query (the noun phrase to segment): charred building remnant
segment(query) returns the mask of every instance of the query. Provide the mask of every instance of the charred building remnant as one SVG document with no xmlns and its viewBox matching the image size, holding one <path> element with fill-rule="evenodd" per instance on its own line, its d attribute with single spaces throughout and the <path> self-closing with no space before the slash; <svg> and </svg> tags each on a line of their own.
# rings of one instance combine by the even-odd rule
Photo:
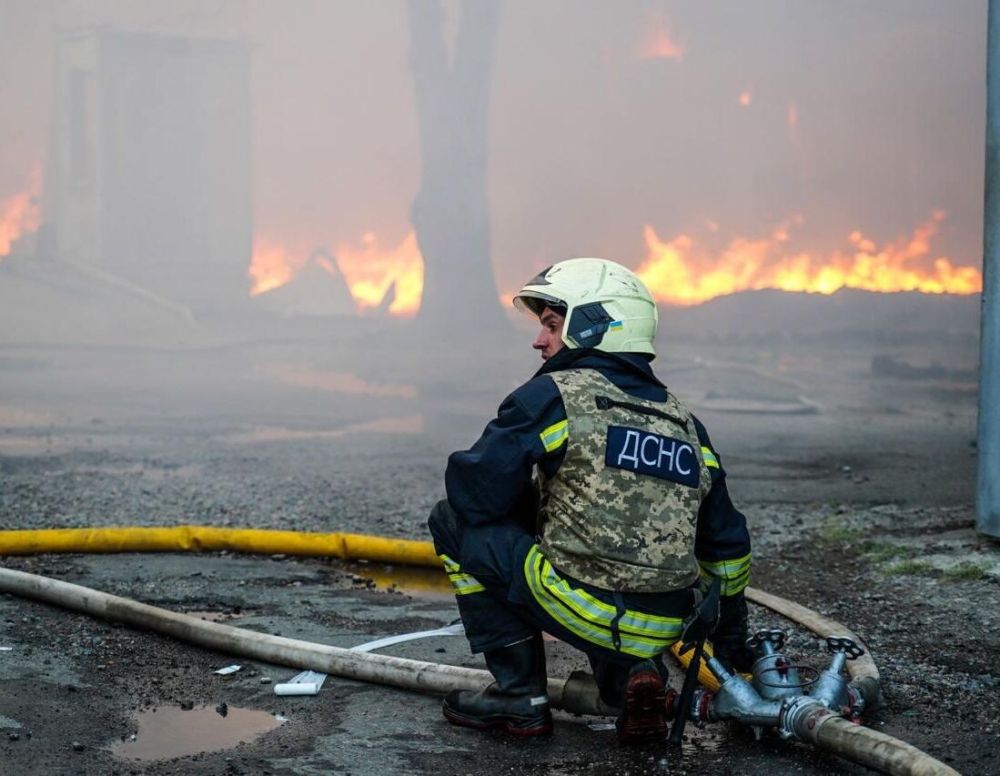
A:
<svg viewBox="0 0 1000 776">
<path fill-rule="evenodd" d="M 205 39 L 120 31 L 102 27 L 67 31 L 56 40 L 55 109 L 43 204 L 44 254 L 88 266 L 199 310 L 207 311 L 220 301 L 242 302 L 247 292 L 246 268 L 252 245 L 250 46 L 238 40 Z"/>
<path fill-rule="evenodd" d="M 451 57 L 444 36 L 444 14 L 439 1 L 409 0 L 409 16 L 411 35 L 410 60 L 415 86 L 421 148 L 422 172 L 420 188 L 412 207 L 412 217 L 424 263 L 424 287 L 420 317 L 432 329 L 440 329 L 446 320 L 457 327 L 498 328 L 503 324 L 491 263 L 489 211 L 487 197 L 488 119 L 498 11 L 495 3 L 465 2 L 461 4 L 461 17 Z"/>
</svg>

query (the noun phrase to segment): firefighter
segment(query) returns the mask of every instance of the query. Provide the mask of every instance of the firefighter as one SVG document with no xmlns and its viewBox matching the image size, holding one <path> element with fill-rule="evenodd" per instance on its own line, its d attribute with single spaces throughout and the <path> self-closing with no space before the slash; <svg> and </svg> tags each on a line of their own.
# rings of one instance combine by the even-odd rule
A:
<svg viewBox="0 0 1000 776">
<path fill-rule="evenodd" d="M 605 703 L 620 709 L 616 727 L 623 743 L 666 736 L 664 651 L 681 636 L 682 623 L 713 578 L 721 579 L 721 616 L 713 641 L 715 654 L 731 667 L 748 668 L 746 588 L 752 558 L 745 518 L 730 501 L 721 460 L 703 426 L 651 371 L 658 310 L 645 284 L 628 268 L 604 259 L 579 258 L 556 263 L 529 281 L 514 298 L 514 306 L 538 319 L 541 329 L 533 344 L 544 362 L 534 377 L 508 396 L 473 447 L 450 455 L 445 476 L 447 499 L 436 504 L 428 521 L 436 549 L 451 580 L 473 654 L 482 652 L 495 682 L 482 692 L 454 691 L 444 699 L 443 713 L 452 724 L 528 736 L 551 733 L 542 630 L 586 652 Z"/>
</svg>

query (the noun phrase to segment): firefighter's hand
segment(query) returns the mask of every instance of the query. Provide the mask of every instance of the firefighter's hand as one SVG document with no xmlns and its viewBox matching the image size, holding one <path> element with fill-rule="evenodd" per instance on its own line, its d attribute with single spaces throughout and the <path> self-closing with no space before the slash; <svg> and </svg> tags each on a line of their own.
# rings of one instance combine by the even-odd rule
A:
<svg viewBox="0 0 1000 776">
<path fill-rule="evenodd" d="M 742 592 L 734 596 L 729 596 L 721 598 L 719 623 L 712 637 L 713 654 L 729 671 L 735 670 L 746 673 L 750 671 L 755 660 L 754 654 L 746 645 L 748 626 L 748 617 L 747 606 L 744 594 Z"/>
</svg>

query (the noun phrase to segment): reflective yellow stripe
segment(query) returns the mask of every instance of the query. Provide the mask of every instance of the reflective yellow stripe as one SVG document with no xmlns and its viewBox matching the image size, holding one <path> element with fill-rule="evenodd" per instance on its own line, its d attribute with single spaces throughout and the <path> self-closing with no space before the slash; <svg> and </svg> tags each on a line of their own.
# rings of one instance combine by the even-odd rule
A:
<svg viewBox="0 0 1000 776">
<path fill-rule="evenodd" d="M 708 446 L 701 446 L 701 451 L 705 465 L 709 468 L 720 468 L 719 462 L 714 453 Z"/>
<path fill-rule="evenodd" d="M 558 576 L 548 561 L 543 558 L 542 566 L 543 582 L 551 595 L 567 608 L 573 611 L 580 617 L 602 627 L 610 627 L 610 623 L 617 613 L 613 606 L 591 595 L 584 590 L 571 588 L 567 581 Z M 651 639 L 676 637 L 679 633 L 682 622 L 680 618 L 671 618 L 626 610 L 619 622 L 619 631 L 630 632 L 638 637 Z"/>
<path fill-rule="evenodd" d="M 611 623 L 615 615 L 614 608 L 598 600 L 581 590 L 570 588 L 568 582 L 560 577 L 539 551 L 534 567 L 535 576 L 533 590 L 536 598 L 556 620 L 581 637 L 609 648 L 613 648 Z M 651 630 L 643 627 L 644 614 L 627 611 L 618 626 L 623 652 L 641 656 L 652 656 L 660 653 L 680 635 L 681 626 L 679 618 L 671 633 L 643 635 Z M 627 629 L 621 627 L 627 618 L 632 628 Z M 604 609 L 604 616 L 596 615 L 594 609 Z M 634 633 L 633 628 L 641 633 Z"/>
<path fill-rule="evenodd" d="M 560 576 L 535 545 L 526 556 L 524 572 L 532 595 L 553 619 L 584 640 L 614 650 L 611 624 L 616 614 L 615 607 L 578 588 L 573 588 Z M 622 652 L 639 657 L 650 657 L 660 654 L 679 638 L 682 630 L 682 619 L 626 610 L 619 622 L 619 631 Z"/>
<path fill-rule="evenodd" d="M 449 578 L 455 590 L 456 595 L 465 595 L 484 591 L 485 587 L 472 576 L 468 574 L 460 573 L 449 574 Z"/>
<path fill-rule="evenodd" d="M 752 556 L 749 552 L 747 555 L 734 559 L 727 559 L 719 561 L 707 561 L 699 560 L 699 565 L 711 574 L 725 578 L 730 578 L 747 572 L 750 568 Z"/>
<path fill-rule="evenodd" d="M 585 622 L 567 615 L 560 611 L 560 607 L 551 602 L 547 597 L 540 579 L 541 569 L 541 558 L 536 558 L 533 562 L 530 553 L 526 561 L 525 573 L 532 594 L 553 619 L 584 640 L 614 651 L 613 639 L 610 633 L 588 626 Z M 622 650 L 625 651 L 625 640 L 622 638 Z"/>
<path fill-rule="evenodd" d="M 731 596 L 740 592 L 748 586 L 752 555 L 748 554 L 740 558 L 712 562 L 699 560 L 700 576 L 705 583 L 710 582 L 712 578 L 719 577 L 722 581 L 721 592 L 722 596 Z"/>
<path fill-rule="evenodd" d="M 565 419 L 544 429 L 539 436 L 546 452 L 549 453 L 557 449 L 567 441 L 569 435 L 568 424 L 568 420 Z"/>
<path fill-rule="evenodd" d="M 476 578 L 469 574 L 461 572 L 459 564 L 444 553 L 438 556 L 442 561 L 449 578 L 454 588 L 456 595 L 465 595 L 484 591 L 485 588 Z"/>
</svg>

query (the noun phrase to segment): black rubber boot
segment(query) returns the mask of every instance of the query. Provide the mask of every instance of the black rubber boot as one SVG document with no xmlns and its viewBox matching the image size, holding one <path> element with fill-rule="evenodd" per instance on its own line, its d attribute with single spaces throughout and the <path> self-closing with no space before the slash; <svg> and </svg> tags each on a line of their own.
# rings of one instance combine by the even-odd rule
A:
<svg viewBox="0 0 1000 776">
<path fill-rule="evenodd" d="M 477 729 L 499 729 L 517 736 L 536 736 L 552 733 L 553 724 L 547 696 L 544 648 L 540 634 L 531 639 L 484 653 L 487 664 L 496 681 L 484 690 L 476 692 L 465 690 L 451 691 L 443 701 L 443 714 L 452 724 Z"/>
<path fill-rule="evenodd" d="M 650 741 L 665 741 L 668 733 L 668 717 L 667 690 L 663 679 L 655 663 L 651 660 L 646 660 L 636 664 L 630 669 L 621 700 L 619 717 L 616 721 L 616 728 L 620 743 L 629 744 Z"/>
</svg>

